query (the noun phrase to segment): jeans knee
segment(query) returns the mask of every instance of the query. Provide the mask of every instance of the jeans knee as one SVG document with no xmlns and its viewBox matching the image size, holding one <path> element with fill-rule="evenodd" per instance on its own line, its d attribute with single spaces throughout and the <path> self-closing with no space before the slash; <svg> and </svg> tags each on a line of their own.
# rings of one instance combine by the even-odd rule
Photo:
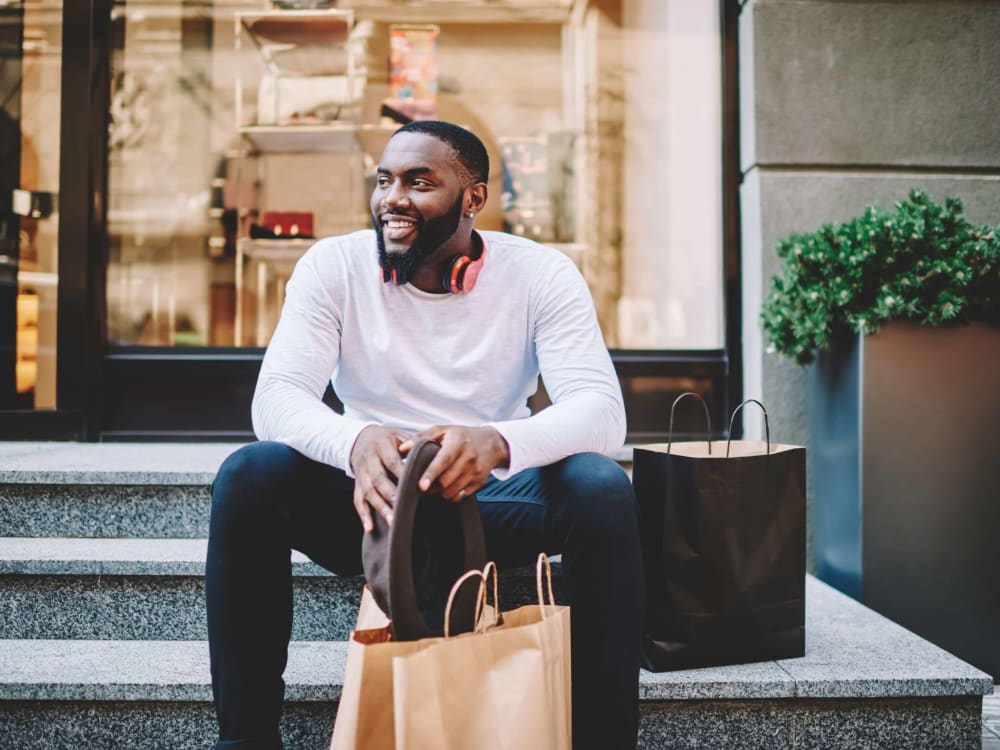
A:
<svg viewBox="0 0 1000 750">
<path fill-rule="evenodd" d="M 587 453 L 572 456 L 565 461 L 561 471 L 566 495 L 565 507 L 572 517 L 573 525 L 579 532 L 598 534 L 603 537 L 630 539 L 638 534 L 637 505 L 632 485 L 625 471 L 613 460 L 600 454 Z"/>
<path fill-rule="evenodd" d="M 264 505 L 275 496 L 277 491 L 293 480 L 301 456 L 289 446 L 275 442 L 255 442 L 242 447 L 225 459 L 212 485 L 212 519 L 227 517 L 244 510 Z"/>
</svg>

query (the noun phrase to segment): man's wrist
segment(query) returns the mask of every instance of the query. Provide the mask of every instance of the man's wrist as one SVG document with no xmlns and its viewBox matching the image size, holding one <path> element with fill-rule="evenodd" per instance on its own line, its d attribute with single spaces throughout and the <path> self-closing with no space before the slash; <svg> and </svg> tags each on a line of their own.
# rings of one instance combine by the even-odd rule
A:
<svg viewBox="0 0 1000 750">
<path fill-rule="evenodd" d="M 506 439 L 494 426 L 487 429 L 491 429 L 495 436 L 497 459 L 493 468 L 508 468 L 510 465 L 510 449 Z"/>
</svg>

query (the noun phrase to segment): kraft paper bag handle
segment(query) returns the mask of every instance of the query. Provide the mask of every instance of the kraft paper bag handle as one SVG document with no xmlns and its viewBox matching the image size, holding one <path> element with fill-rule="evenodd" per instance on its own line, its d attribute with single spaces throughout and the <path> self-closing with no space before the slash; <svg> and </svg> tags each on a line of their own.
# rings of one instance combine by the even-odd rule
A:
<svg viewBox="0 0 1000 750">
<path fill-rule="evenodd" d="M 453 585 L 449 594 L 444 613 L 444 625 L 443 634 L 446 639 L 450 637 L 450 622 L 452 610 L 457 593 L 465 582 L 470 579 L 476 577 L 480 577 L 480 584 L 477 596 L 476 612 L 478 616 L 484 606 L 486 581 L 486 577 L 483 571 L 477 570 L 470 570 L 457 579 Z"/>
<path fill-rule="evenodd" d="M 766 442 L 767 447 L 766 451 L 766 455 L 770 455 L 770 443 L 768 415 L 764 406 L 761 402 L 755 399 L 747 399 L 737 407 L 732 414 L 729 429 L 729 437 L 727 441 L 727 445 L 726 458 L 729 458 L 733 427 L 736 415 L 742 408 L 748 404 L 755 404 L 760 407 L 763 413 L 765 426 Z"/>
<path fill-rule="evenodd" d="M 482 571 L 484 578 L 488 580 L 492 575 L 493 588 L 494 616 L 495 624 L 500 624 L 503 618 L 500 609 L 498 593 L 498 569 L 494 561 L 489 561 Z M 487 593 L 485 593 L 477 600 L 477 606 L 475 615 L 477 626 L 481 623 L 483 633 L 488 627 L 483 616 L 488 600 Z"/>
<path fill-rule="evenodd" d="M 488 585 L 491 575 L 493 579 L 493 626 L 503 624 L 503 615 L 500 611 L 500 573 L 496 563 L 490 560 L 483 569 L 483 577 Z M 490 626 L 483 615 L 486 613 L 486 606 L 489 602 L 489 591 L 481 595 L 476 602 L 476 625 L 473 632 L 486 632 Z"/>
<path fill-rule="evenodd" d="M 540 553 L 536 565 L 536 588 L 542 620 L 546 619 L 545 608 L 546 607 L 542 584 L 543 564 L 547 580 L 547 589 L 549 602 L 547 606 L 555 606 L 555 602 L 552 585 L 552 577 L 550 561 L 545 553 Z"/>
<path fill-rule="evenodd" d="M 706 439 L 708 446 L 708 454 L 711 455 L 711 420 L 709 410 L 707 405 L 703 398 L 698 393 L 689 391 L 681 394 L 674 401 L 671 407 L 668 430 L 668 438 L 667 453 L 670 454 L 672 443 L 672 436 L 675 411 L 676 407 L 681 400 L 688 396 L 692 396 L 698 399 L 702 406 L 705 413 L 707 426 L 706 433 Z"/>
</svg>

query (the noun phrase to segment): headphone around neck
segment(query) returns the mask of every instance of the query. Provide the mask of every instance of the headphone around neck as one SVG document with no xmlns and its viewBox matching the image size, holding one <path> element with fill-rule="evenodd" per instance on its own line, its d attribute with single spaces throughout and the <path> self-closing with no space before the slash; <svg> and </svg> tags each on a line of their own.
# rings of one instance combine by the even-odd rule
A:
<svg viewBox="0 0 1000 750">
<path fill-rule="evenodd" d="M 473 289 L 484 264 L 486 252 L 486 244 L 477 233 L 473 233 L 474 243 L 479 245 L 480 249 L 478 257 L 474 259 L 466 255 L 454 255 L 446 264 L 441 280 L 442 290 L 451 293 L 470 293 Z M 386 283 L 391 282 L 399 286 L 405 285 L 409 280 L 406 274 L 398 273 L 396 269 L 382 269 L 382 280 Z"/>
</svg>

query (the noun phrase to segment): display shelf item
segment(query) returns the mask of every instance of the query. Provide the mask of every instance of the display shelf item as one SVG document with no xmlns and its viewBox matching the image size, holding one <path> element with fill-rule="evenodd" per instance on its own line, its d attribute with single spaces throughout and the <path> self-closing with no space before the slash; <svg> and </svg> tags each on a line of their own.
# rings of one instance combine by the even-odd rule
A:
<svg viewBox="0 0 1000 750">
<path fill-rule="evenodd" d="M 439 29 L 436 25 L 392 25 L 390 29 L 390 72 L 389 76 L 390 96 L 384 104 L 411 119 L 435 119 L 437 111 L 438 75 L 437 44 Z"/>
<path fill-rule="evenodd" d="M 351 64 L 350 51 L 346 45 L 307 44 L 274 49 L 270 54 L 270 60 L 279 70 L 287 75 L 308 77 L 346 75 Z"/>
</svg>

